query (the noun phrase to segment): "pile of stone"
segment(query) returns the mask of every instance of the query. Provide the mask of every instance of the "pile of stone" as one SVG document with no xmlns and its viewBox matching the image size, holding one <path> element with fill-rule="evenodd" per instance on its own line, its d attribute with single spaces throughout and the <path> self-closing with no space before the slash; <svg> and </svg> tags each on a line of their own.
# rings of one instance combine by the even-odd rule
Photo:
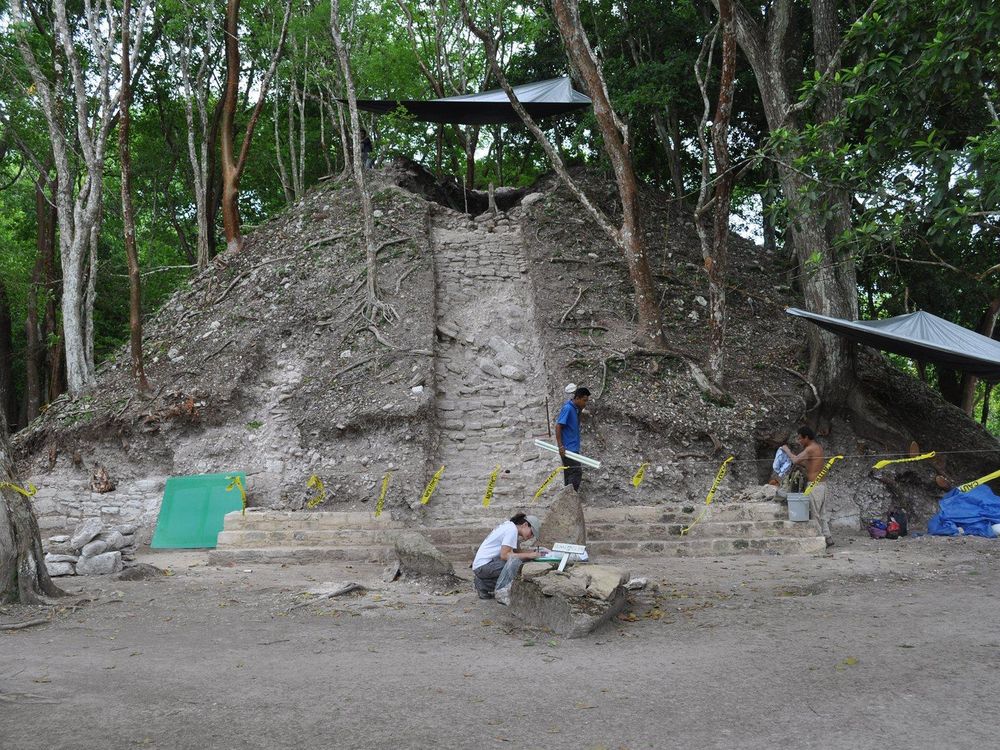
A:
<svg viewBox="0 0 1000 750">
<path fill-rule="evenodd" d="M 106 527 L 99 519 L 93 518 L 82 522 L 72 535 L 59 535 L 48 538 L 45 561 L 49 576 L 86 575 L 104 575 L 118 573 L 135 560 L 135 533 L 138 527 L 133 524 L 123 524 Z"/>
</svg>

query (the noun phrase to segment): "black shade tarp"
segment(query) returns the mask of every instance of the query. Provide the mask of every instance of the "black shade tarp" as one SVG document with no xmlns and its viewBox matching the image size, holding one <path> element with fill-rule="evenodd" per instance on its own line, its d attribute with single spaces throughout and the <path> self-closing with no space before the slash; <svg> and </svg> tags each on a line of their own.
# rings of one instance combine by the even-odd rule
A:
<svg viewBox="0 0 1000 750">
<path fill-rule="evenodd" d="M 788 307 L 785 313 L 806 319 L 827 330 L 854 341 L 922 361 L 940 364 L 953 369 L 970 373 L 990 381 L 1000 381 L 1000 342 L 923 311 L 885 319 L 866 321 L 850 321 Z"/>
<path fill-rule="evenodd" d="M 517 123 L 521 121 L 503 89 L 479 93 L 429 100 L 357 100 L 358 109 L 385 114 L 403 106 L 417 120 L 440 123 L 480 125 Z M 568 77 L 562 77 L 513 87 L 515 94 L 526 110 L 534 119 L 562 114 L 591 106 L 590 98 L 574 90 Z"/>
</svg>

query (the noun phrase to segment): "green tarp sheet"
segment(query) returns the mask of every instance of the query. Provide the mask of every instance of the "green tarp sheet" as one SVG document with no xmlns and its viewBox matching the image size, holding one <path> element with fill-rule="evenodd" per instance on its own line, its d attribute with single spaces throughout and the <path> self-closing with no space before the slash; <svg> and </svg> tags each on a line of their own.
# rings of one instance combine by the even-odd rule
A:
<svg viewBox="0 0 1000 750">
<path fill-rule="evenodd" d="M 237 472 L 171 477 L 167 480 L 151 547 L 162 549 L 195 548 L 216 548 L 218 534 L 222 529 L 225 514 L 242 508 L 242 496 L 237 486 L 227 492 L 233 477 L 239 477 L 245 489 L 246 485 L 245 474 Z"/>
</svg>

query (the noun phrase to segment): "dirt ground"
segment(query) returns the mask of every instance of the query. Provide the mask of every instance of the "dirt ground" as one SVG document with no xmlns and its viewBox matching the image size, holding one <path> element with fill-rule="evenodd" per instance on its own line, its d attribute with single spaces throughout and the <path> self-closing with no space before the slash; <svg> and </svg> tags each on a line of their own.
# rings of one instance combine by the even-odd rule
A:
<svg viewBox="0 0 1000 750">
<path fill-rule="evenodd" d="M 918 538 L 892 542 L 841 536 L 829 556 L 617 561 L 652 584 L 634 595 L 623 617 L 590 637 L 572 641 L 521 626 L 497 603 L 478 601 L 468 586 L 455 593 L 412 583 L 382 583 L 380 566 L 355 564 L 209 568 L 203 552 L 146 554 L 144 560 L 169 570 L 171 575 L 134 583 L 82 577 L 63 582 L 83 604 L 61 607 L 50 624 L 11 631 L 0 626 L 0 748 L 17 750 L 89 747 L 212 748 L 624 748 L 966 748 L 995 746 L 1000 657 L 999 540 Z M 309 602 L 302 591 L 351 580 L 370 588 L 363 594 Z M 0 607 L 0 623 L 25 622 L 39 612 Z"/>
</svg>

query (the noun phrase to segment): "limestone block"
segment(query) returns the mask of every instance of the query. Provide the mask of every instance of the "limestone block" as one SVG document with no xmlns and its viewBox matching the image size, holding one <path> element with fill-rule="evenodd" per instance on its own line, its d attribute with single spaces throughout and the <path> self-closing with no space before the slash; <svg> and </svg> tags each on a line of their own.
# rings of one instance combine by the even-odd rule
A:
<svg viewBox="0 0 1000 750">
<path fill-rule="evenodd" d="M 70 538 L 68 535 L 55 535 L 48 538 L 48 542 L 55 544 L 62 544 L 68 542 Z"/>
<path fill-rule="evenodd" d="M 586 527 L 581 494 L 574 491 L 571 484 L 563 487 L 541 520 L 540 544 L 550 548 L 556 543 L 586 544 Z"/>
<path fill-rule="evenodd" d="M 103 531 L 103 524 L 99 518 L 89 518 L 78 526 L 70 541 L 70 547 L 74 549 L 80 549 Z"/>
<path fill-rule="evenodd" d="M 501 369 L 492 360 L 485 358 L 480 358 L 478 365 L 479 369 L 483 371 L 486 374 L 497 378 L 502 377 Z"/>
<path fill-rule="evenodd" d="M 113 527 L 112 528 L 120 533 L 125 536 L 134 535 L 138 529 L 138 525 L 131 523 L 127 524 L 118 524 Z"/>
<path fill-rule="evenodd" d="M 535 193 L 531 193 L 525 196 L 521 201 L 520 206 L 523 208 L 527 208 L 544 199 L 544 193 L 537 192 Z"/>
<path fill-rule="evenodd" d="M 598 599 L 609 600 L 615 596 L 617 591 L 628 582 L 630 576 L 628 572 L 612 566 L 587 564 L 575 566 L 575 570 L 583 571 L 589 576 L 590 580 L 587 586 L 587 595 Z"/>
<path fill-rule="evenodd" d="M 532 562 L 525 562 L 521 568 L 521 577 L 525 579 L 535 578 L 546 574 L 553 569 L 553 564 L 544 562 Z"/>
<path fill-rule="evenodd" d="M 60 515 L 56 515 L 52 516 L 38 516 L 38 523 L 39 529 L 43 531 L 45 530 L 62 529 L 66 526 L 67 520 L 66 518 Z"/>
<path fill-rule="evenodd" d="M 78 560 L 78 557 L 74 555 L 70 555 L 47 553 L 44 558 L 46 563 L 58 563 L 67 562 L 75 564 Z"/>
<path fill-rule="evenodd" d="M 405 577 L 441 577 L 454 578 L 454 567 L 447 557 L 422 535 L 416 532 L 405 532 L 398 535 L 395 542 L 395 552 L 400 562 L 401 574 Z"/>
<path fill-rule="evenodd" d="M 122 535 L 118 530 L 112 530 L 101 535 L 101 539 L 107 544 L 107 550 L 110 551 L 119 550 L 127 546 L 124 535 Z"/>
<path fill-rule="evenodd" d="M 509 365 L 515 365 L 521 362 L 523 358 L 519 351 L 511 344 L 502 338 L 494 335 L 488 339 L 488 345 L 496 354 L 500 360 Z"/>
<path fill-rule="evenodd" d="M 582 597 L 587 595 L 588 580 L 586 576 L 574 575 L 570 573 L 559 573 L 554 571 L 547 574 L 536 577 L 535 582 L 545 596 Z"/>
<path fill-rule="evenodd" d="M 500 373 L 502 376 L 520 383 L 525 380 L 526 376 L 524 372 L 518 368 L 509 364 L 505 364 L 500 369 Z"/>
<path fill-rule="evenodd" d="M 75 566 L 69 562 L 46 562 L 46 568 L 50 577 L 57 577 L 75 574 Z"/>
<path fill-rule="evenodd" d="M 113 552 L 108 552 L 87 558 L 81 558 L 76 566 L 76 573 L 79 575 L 106 575 L 119 572 L 123 568 L 121 552 L 115 551 Z"/>
<path fill-rule="evenodd" d="M 108 551 L 108 543 L 102 540 L 94 540 L 83 546 L 81 553 L 82 558 L 91 558 L 103 554 Z"/>
<path fill-rule="evenodd" d="M 36 516 L 45 515 L 56 512 L 57 508 L 56 502 L 52 499 L 38 499 L 36 495 L 34 499 L 33 505 Z"/>
<path fill-rule="evenodd" d="M 545 628 L 557 634 L 572 638 L 581 637 L 591 632 L 623 610 L 627 601 L 623 588 L 616 589 L 616 593 L 609 600 L 597 599 L 584 595 L 567 595 L 560 587 L 576 592 L 582 579 L 550 573 L 546 575 L 526 580 L 520 578 L 512 585 L 509 611 L 528 625 Z M 550 585 L 548 595 L 543 589 L 543 585 L 548 583 L 549 579 L 556 580 L 561 579 L 570 583 Z"/>
</svg>

